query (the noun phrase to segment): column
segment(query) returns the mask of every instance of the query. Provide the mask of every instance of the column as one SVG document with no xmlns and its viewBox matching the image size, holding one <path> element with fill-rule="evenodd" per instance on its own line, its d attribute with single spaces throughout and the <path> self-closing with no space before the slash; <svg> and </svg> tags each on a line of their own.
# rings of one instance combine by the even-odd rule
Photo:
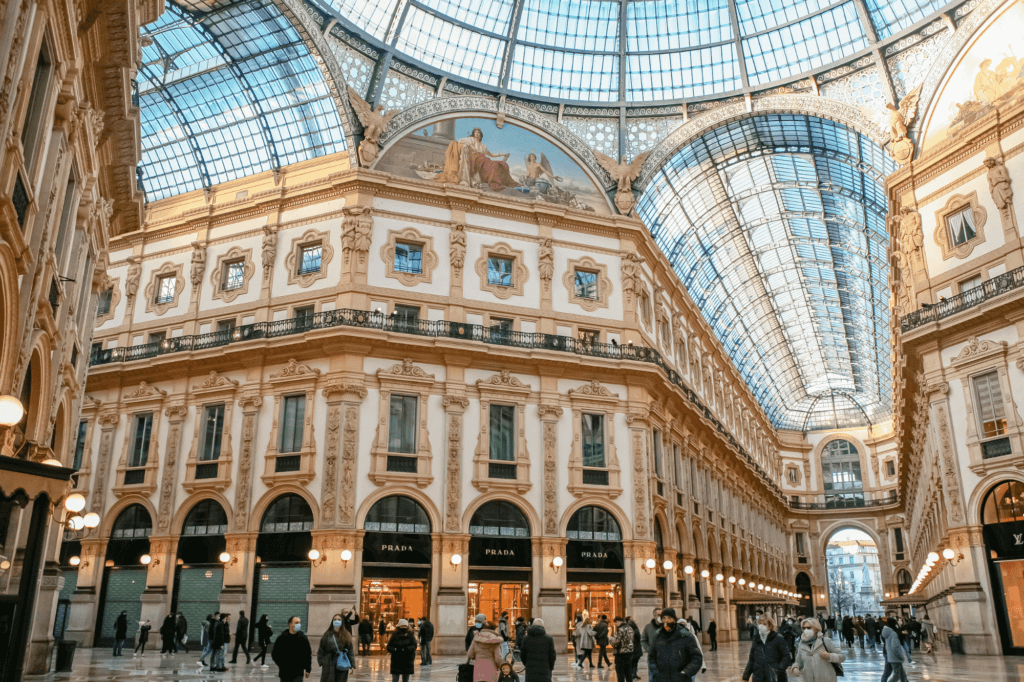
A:
<svg viewBox="0 0 1024 682">
<path fill-rule="evenodd" d="M 159 629 L 159 625 L 170 610 L 177 553 L 178 538 L 169 536 L 150 537 L 150 563 L 147 567 L 147 577 L 146 588 L 141 597 L 142 605 L 141 618 L 150 620 L 155 632 Z M 130 632 L 133 624 L 129 623 Z"/>
<path fill-rule="evenodd" d="M 247 610 L 251 604 L 251 581 L 255 570 L 256 548 L 258 533 L 226 534 L 226 551 L 231 557 L 224 565 L 223 584 L 220 596 L 221 612 L 235 613 L 239 610 Z"/>
<path fill-rule="evenodd" d="M 657 594 L 656 587 L 657 570 L 645 568 L 648 559 L 656 559 L 656 548 L 653 541 L 641 540 L 623 541 L 624 565 L 624 595 L 626 602 L 626 611 L 638 624 L 649 622 L 652 610 L 663 605 Z"/>
<path fill-rule="evenodd" d="M 566 558 L 566 547 L 568 541 L 564 538 L 550 537 L 536 538 L 532 540 L 533 555 L 533 615 L 544 620 L 546 632 L 554 639 L 556 652 L 563 653 L 567 651 L 568 642 L 567 635 Z M 561 560 L 561 566 L 556 566 L 556 558 Z"/>
<path fill-rule="evenodd" d="M 433 558 L 432 585 L 436 585 L 435 631 L 436 653 L 464 655 L 468 603 L 465 589 L 468 582 L 468 549 L 470 537 L 468 534 L 435 534 Z M 459 558 L 458 564 L 451 561 L 457 554 Z"/>
<path fill-rule="evenodd" d="M 359 592 L 356 582 L 362 561 L 356 561 L 356 547 L 362 548 L 362 531 L 350 530 L 327 530 L 312 532 L 312 547 L 321 553 L 320 558 L 312 564 L 311 573 L 312 588 L 307 597 L 309 605 L 308 623 L 328 623 L 332 615 L 347 609 L 359 612 Z M 349 556 L 348 561 L 344 560 L 342 556 Z"/>
<path fill-rule="evenodd" d="M 68 626 L 64 638 L 78 642 L 81 647 L 92 647 L 94 642 L 99 594 L 98 583 L 102 579 L 107 540 L 99 538 L 82 540 L 81 562 L 78 568 L 78 581 L 76 589 L 70 599 Z"/>
</svg>

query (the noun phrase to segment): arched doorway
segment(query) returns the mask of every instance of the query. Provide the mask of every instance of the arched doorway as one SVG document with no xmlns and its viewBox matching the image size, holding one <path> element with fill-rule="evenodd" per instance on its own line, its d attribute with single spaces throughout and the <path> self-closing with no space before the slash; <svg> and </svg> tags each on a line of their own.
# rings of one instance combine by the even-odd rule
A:
<svg viewBox="0 0 1024 682">
<path fill-rule="evenodd" d="M 185 518 L 179 538 L 172 596 L 171 612 L 182 612 L 188 623 L 190 641 L 201 642 L 201 629 L 207 616 L 220 610 L 220 597 L 223 585 L 224 567 L 219 558 L 226 547 L 226 540 L 224 536 L 228 529 L 227 517 L 223 508 L 216 500 L 206 499 L 196 503 Z"/>
<path fill-rule="evenodd" d="M 607 615 L 610 620 L 622 613 L 624 565 L 621 528 L 613 515 L 602 507 L 586 506 L 576 511 L 568 521 L 566 533 L 567 539 L 566 562 L 567 624 L 572 629 L 576 615 L 588 615 L 594 622 L 602 615 Z M 573 637 L 568 632 L 570 644 Z"/>
<path fill-rule="evenodd" d="M 832 535 L 826 546 L 826 557 L 829 605 L 831 613 L 843 616 L 884 615 L 881 605 L 882 589 L 878 550 L 875 541 L 862 530 L 852 528 L 840 529 Z"/>
<path fill-rule="evenodd" d="M 251 613 L 251 621 L 256 623 L 263 614 L 267 615 L 269 626 L 277 632 L 284 630 L 290 617 L 297 616 L 308 626 L 308 607 L 307 596 L 309 592 L 311 569 L 308 554 L 312 546 L 313 513 L 307 501 L 298 494 L 290 493 L 276 498 L 268 507 L 261 520 L 257 542 Z"/>
<path fill-rule="evenodd" d="M 389 634 L 394 630 L 399 619 L 411 619 L 429 615 L 430 580 L 432 557 L 431 521 L 428 514 L 421 504 L 411 497 L 399 494 L 379 499 L 368 511 L 363 524 L 362 575 L 360 616 L 370 618 L 376 633 L 382 621 L 387 632 L 375 645 L 382 650 Z"/>
<path fill-rule="evenodd" d="M 518 617 L 528 620 L 530 616 L 532 561 L 531 531 L 528 519 L 519 507 L 505 500 L 492 500 L 482 505 L 473 515 L 470 522 L 468 607 L 467 620 L 472 621 L 476 614 L 482 613 L 497 624 L 502 614 L 507 612 L 511 631 Z"/>
<path fill-rule="evenodd" d="M 141 562 L 142 556 L 149 553 L 149 539 L 152 529 L 152 520 L 149 512 L 142 504 L 131 504 L 121 511 L 113 523 L 110 538 L 107 545 L 96 628 L 96 646 L 111 646 L 114 641 L 114 624 L 120 612 L 127 611 L 129 640 L 133 639 L 138 628 L 132 627 L 140 621 L 142 609 L 141 597 L 146 587 L 147 569 Z"/>
<path fill-rule="evenodd" d="M 795 583 L 797 592 L 799 596 L 799 601 L 798 614 L 803 618 L 814 616 L 814 603 L 812 591 L 812 584 L 810 576 L 805 572 L 799 572 L 796 577 Z"/>
<path fill-rule="evenodd" d="M 1024 655 L 1024 574 L 1024 483 L 1017 481 L 1004 481 L 994 486 L 988 493 L 982 506 L 983 534 L 996 606 L 1003 652 L 1008 655 Z"/>
</svg>

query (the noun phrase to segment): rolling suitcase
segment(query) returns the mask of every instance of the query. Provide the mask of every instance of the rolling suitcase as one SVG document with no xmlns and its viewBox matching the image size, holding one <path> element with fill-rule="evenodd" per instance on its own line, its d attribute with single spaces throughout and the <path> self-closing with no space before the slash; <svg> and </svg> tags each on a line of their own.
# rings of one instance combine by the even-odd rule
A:
<svg viewBox="0 0 1024 682">
<path fill-rule="evenodd" d="M 457 678 L 456 682 L 473 682 L 474 665 L 470 663 L 459 664 L 458 669 Z"/>
</svg>

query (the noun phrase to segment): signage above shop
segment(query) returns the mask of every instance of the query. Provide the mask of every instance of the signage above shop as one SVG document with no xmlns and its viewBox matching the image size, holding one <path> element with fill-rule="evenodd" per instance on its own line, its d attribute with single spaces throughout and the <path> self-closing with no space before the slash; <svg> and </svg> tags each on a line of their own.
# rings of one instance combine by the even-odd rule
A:
<svg viewBox="0 0 1024 682">
<path fill-rule="evenodd" d="M 518 538 L 475 536 L 469 542 L 469 565 L 480 567 L 517 567 L 530 568 L 532 564 L 532 547 L 530 538 Z"/>
<path fill-rule="evenodd" d="M 623 570 L 623 550 L 621 542 L 611 542 L 571 540 L 567 543 L 566 554 L 568 569 L 607 570 Z"/>
<path fill-rule="evenodd" d="M 1024 559 L 1024 522 L 1015 521 L 993 524 L 988 524 L 983 527 L 983 532 L 987 548 L 995 552 L 997 559 Z"/>
<path fill-rule="evenodd" d="M 426 534 L 366 532 L 363 539 L 363 563 L 421 565 L 430 566 L 432 557 L 432 547 L 431 536 Z"/>
</svg>

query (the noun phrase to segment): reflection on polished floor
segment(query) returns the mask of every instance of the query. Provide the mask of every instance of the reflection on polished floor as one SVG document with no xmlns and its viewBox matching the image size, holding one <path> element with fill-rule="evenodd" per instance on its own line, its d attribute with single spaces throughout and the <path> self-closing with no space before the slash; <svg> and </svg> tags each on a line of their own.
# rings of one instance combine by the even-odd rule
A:
<svg viewBox="0 0 1024 682">
<path fill-rule="evenodd" d="M 224 673 L 213 673 L 197 665 L 198 656 L 196 652 L 164 657 L 155 652 L 134 658 L 129 654 L 115 660 L 108 649 L 85 649 L 77 652 L 72 674 L 53 674 L 25 677 L 30 682 L 71 679 L 77 682 L 95 682 L 147 676 L 151 682 L 216 679 L 231 682 L 244 679 L 273 681 L 278 679 L 276 665 L 263 670 L 257 665 L 237 664 Z M 990 682 L 1024 682 L 1024 657 L 952 656 L 944 652 L 929 656 L 914 651 L 915 664 L 907 668 L 910 681 L 951 682 L 969 675 L 969 679 Z M 708 673 L 698 676 L 696 682 L 736 682 L 741 679 L 749 644 L 742 642 L 721 645 L 718 652 L 707 652 Z M 865 682 L 880 679 L 884 662 L 880 653 L 847 650 L 846 681 Z M 575 672 L 569 669 L 569 656 L 559 656 L 553 682 L 616 682 L 614 672 L 606 668 Z M 425 682 L 455 682 L 457 665 L 464 659 L 451 656 L 435 656 L 435 665 L 425 668 L 417 667 L 413 680 Z M 386 656 L 358 657 L 356 673 L 349 678 L 365 682 L 390 682 Z M 640 677 L 647 682 L 646 658 L 641 664 Z M 315 664 L 310 680 L 320 680 Z M 800 678 L 790 677 L 791 682 Z"/>
</svg>

